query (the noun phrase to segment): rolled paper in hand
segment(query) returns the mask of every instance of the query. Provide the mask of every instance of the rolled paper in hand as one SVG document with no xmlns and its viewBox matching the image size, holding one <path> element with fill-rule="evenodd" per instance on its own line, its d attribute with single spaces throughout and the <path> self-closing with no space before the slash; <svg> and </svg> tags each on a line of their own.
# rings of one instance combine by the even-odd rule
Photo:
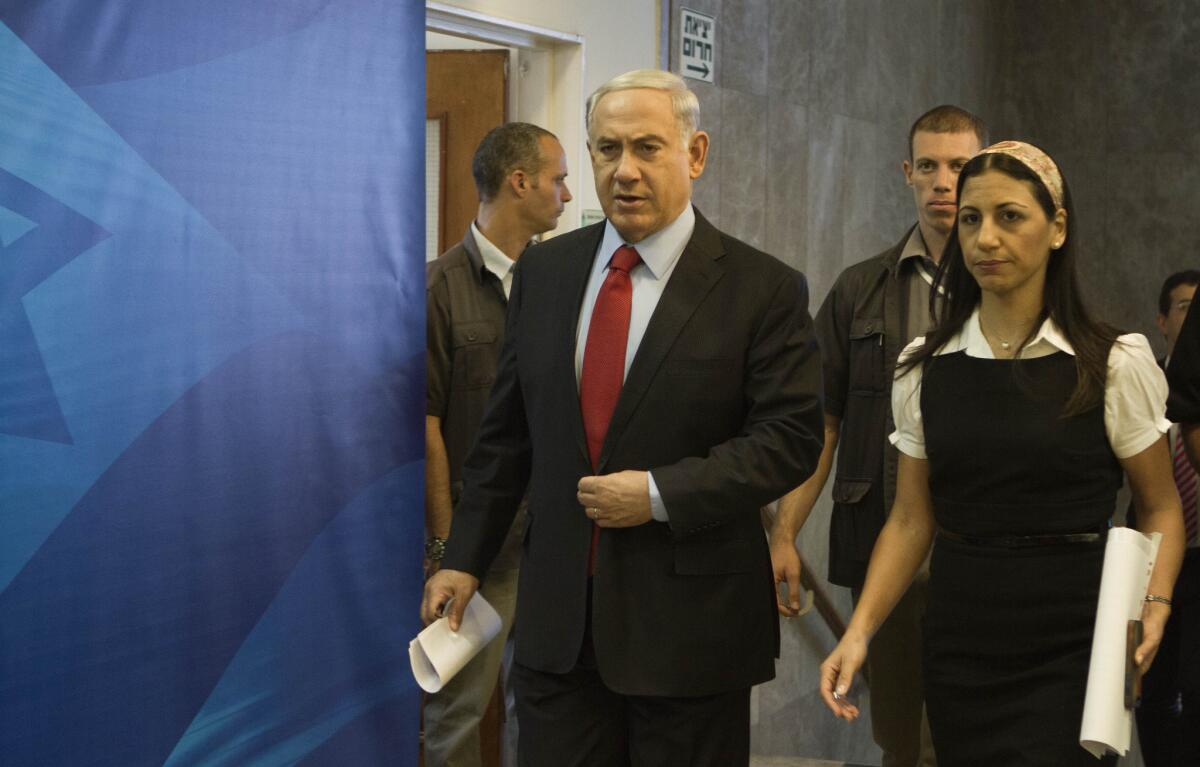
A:
<svg viewBox="0 0 1200 767">
<path fill-rule="evenodd" d="M 1080 736 L 1080 745 L 1098 759 L 1110 750 L 1125 756 L 1130 744 L 1133 714 L 1124 704 L 1127 622 L 1140 618 L 1144 600 L 1161 538 L 1160 532 L 1148 536 L 1130 528 L 1116 527 L 1109 530 L 1104 559 Z"/>
<path fill-rule="evenodd" d="M 499 633 L 502 623 L 495 609 L 477 592 L 467 604 L 458 632 L 451 631 L 447 617 L 441 617 L 422 630 L 410 643 L 409 651 L 413 674 L 422 689 L 431 693 L 437 692 Z"/>
</svg>

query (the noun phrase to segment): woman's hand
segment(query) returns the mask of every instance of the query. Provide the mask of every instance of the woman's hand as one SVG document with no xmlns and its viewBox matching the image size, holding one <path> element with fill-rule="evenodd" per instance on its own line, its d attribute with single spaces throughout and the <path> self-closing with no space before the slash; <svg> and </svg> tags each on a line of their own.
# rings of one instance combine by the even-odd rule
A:
<svg viewBox="0 0 1200 767">
<path fill-rule="evenodd" d="M 1139 673 L 1143 675 L 1148 671 L 1155 657 L 1162 639 L 1166 623 L 1170 616 L 1170 606 L 1158 602 L 1145 602 L 1142 613 L 1143 631 L 1143 640 L 1135 652 L 1134 661 L 1138 665 Z"/>
<path fill-rule="evenodd" d="M 867 641 L 859 635 L 848 630 L 834 650 L 820 666 L 820 691 L 823 699 L 834 715 L 847 721 L 853 721 L 859 716 L 859 710 L 849 697 L 855 673 L 861 668 L 866 659 Z"/>
</svg>

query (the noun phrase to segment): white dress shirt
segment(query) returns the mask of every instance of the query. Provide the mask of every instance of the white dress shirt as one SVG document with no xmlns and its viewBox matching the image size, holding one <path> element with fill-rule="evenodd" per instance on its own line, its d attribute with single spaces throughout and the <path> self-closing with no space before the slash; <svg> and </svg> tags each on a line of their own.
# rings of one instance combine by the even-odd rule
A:
<svg viewBox="0 0 1200 767">
<path fill-rule="evenodd" d="M 642 261 L 631 270 L 632 302 L 623 376 L 627 374 L 656 307 L 670 277 L 694 231 L 695 213 L 690 203 L 675 220 L 662 229 L 634 245 Z M 578 385 L 581 374 L 591 316 L 601 287 L 606 277 L 613 253 L 625 243 L 611 223 L 607 222 L 602 240 L 596 253 L 584 294 L 577 326 L 575 354 L 575 369 Z M 669 517 L 651 472 L 648 479 L 652 515 L 655 520 L 667 522 Z"/>
<path fill-rule="evenodd" d="M 1169 430 L 1170 423 L 1165 416 L 1168 388 L 1164 373 L 1158 365 L 1146 338 L 1140 334 L 1127 334 L 1119 337 L 1110 349 L 1104 399 L 1104 420 L 1107 437 L 1114 454 L 1121 459 L 1136 455 L 1147 448 Z M 921 395 L 921 367 L 917 366 L 896 377 L 892 391 L 892 407 L 896 429 L 888 438 L 901 452 L 916 458 L 927 458 L 920 403 Z M 963 351 L 972 358 L 996 359 L 979 325 L 979 311 L 977 307 L 960 331 L 936 352 L 935 356 Z M 1073 348 L 1052 320 L 1046 319 L 1031 342 L 1021 350 L 1020 358 L 1029 359 L 1046 356 L 1059 351 L 1074 355 Z M 900 355 L 901 362 L 925 342 L 923 335 L 913 340 Z"/>
<path fill-rule="evenodd" d="M 513 280 L 513 275 L 512 271 L 515 265 L 515 261 L 509 257 L 482 234 L 474 221 L 471 224 L 471 232 L 479 249 L 485 268 L 500 280 L 505 297 L 509 297 Z"/>
</svg>

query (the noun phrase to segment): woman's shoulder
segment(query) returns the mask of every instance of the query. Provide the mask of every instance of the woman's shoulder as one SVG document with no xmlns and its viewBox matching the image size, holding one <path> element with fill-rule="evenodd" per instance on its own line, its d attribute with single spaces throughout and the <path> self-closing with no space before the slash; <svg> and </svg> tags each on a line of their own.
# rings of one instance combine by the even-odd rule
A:
<svg viewBox="0 0 1200 767">
<path fill-rule="evenodd" d="M 1148 366 L 1153 369 L 1159 367 L 1147 337 L 1140 333 L 1125 333 L 1117 337 L 1109 350 L 1108 363 L 1110 370 L 1124 368 L 1130 366 Z"/>
<path fill-rule="evenodd" d="M 1146 389 L 1157 391 L 1161 388 L 1165 390 L 1165 375 L 1146 337 L 1139 333 L 1127 333 L 1117 337 L 1110 349 L 1107 364 L 1107 381 L 1110 387 L 1115 386 L 1121 390 L 1139 390 Z"/>
</svg>

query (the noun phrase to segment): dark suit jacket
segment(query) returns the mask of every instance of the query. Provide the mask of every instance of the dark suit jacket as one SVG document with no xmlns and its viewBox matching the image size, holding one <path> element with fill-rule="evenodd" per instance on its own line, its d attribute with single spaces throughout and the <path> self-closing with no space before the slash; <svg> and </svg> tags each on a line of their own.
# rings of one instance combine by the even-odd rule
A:
<svg viewBox="0 0 1200 767">
<path fill-rule="evenodd" d="M 1192 307 L 1189 311 L 1182 327 L 1174 348 L 1171 360 L 1166 372 L 1170 390 L 1168 402 L 1167 418 L 1176 423 L 1200 423 L 1200 311 Z"/>
<path fill-rule="evenodd" d="M 628 695 L 697 696 L 743 688 L 773 678 L 779 639 L 768 553 L 758 508 L 797 486 L 813 472 L 822 444 L 819 359 L 813 338 L 804 277 L 784 264 L 720 232 L 697 213 L 696 226 L 653 315 L 624 383 L 600 458 L 599 475 L 629 469 L 652 470 L 671 521 L 601 532 L 593 585 L 592 628 L 598 671 L 611 690 Z M 525 252 L 519 261 L 509 304 L 507 338 L 478 441 L 468 457 L 444 567 L 482 575 L 496 552 L 528 482 L 528 515 L 518 596 L 516 660 L 532 669 L 561 674 L 575 666 L 585 629 L 588 551 L 592 525 L 575 497 L 579 478 L 592 474 L 585 443 L 574 364 L 576 327 L 585 285 L 604 227 L 601 223 L 554 238 Z"/>
</svg>

